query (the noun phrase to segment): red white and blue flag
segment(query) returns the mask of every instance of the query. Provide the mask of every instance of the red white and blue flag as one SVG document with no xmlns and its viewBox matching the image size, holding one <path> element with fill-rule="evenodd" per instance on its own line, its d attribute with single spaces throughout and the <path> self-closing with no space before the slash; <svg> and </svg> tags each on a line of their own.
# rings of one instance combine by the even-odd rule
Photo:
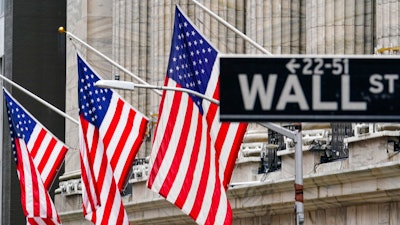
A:
<svg viewBox="0 0 400 225">
<path fill-rule="evenodd" d="M 191 217 L 199 224 L 232 224 L 232 211 L 226 195 L 226 191 L 230 180 L 237 156 L 247 125 L 239 123 L 219 123 L 219 106 L 195 96 L 179 92 L 164 91 L 160 105 L 158 122 L 155 134 L 150 161 L 151 170 L 148 181 L 148 187 L 163 196 Z M 177 7 L 175 13 L 175 18 L 171 49 L 165 86 L 186 88 L 214 98 L 219 100 L 219 69 L 217 57 L 218 53 Z"/>
<path fill-rule="evenodd" d="M 123 188 L 129 174 L 134 159 L 144 139 L 147 126 L 148 120 L 145 116 L 133 108 L 116 93 L 110 89 L 98 88 L 93 84 L 100 79 L 82 58 L 78 54 L 78 72 L 79 76 L 78 85 L 80 130 L 80 143 L 81 165 L 83 188 L 83 204 L 85 217 L 97 224 L 129 224 L 128 219 L 121 198 L 120 192 Z"/>
<path fill-rule="evenodd" d="M 48 192 L 48 191 L 66 154 L 67 147 L 46 129 L 17 102 L 7 91 L 3 89 L 6 102 L 12 146 L 17 172 L 20 182 L 21 198 L 21 202 L 24 213 L 27 218 L 27 224 L 61 224 L 58 214 Z"/>
</svg>

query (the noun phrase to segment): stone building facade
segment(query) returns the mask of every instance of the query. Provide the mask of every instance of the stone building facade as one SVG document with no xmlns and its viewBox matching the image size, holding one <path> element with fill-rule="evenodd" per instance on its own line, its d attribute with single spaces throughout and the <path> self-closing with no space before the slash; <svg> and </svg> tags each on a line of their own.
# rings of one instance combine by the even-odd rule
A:
<svg viewBox="0 0 400 225">
<path fill-rule="evenodd" d="M 316 124 L 302 123 L 303 129 L 305 224 L 400 224 L 400 163 L 399 146 L 400 128 L 399 124 L 365 123 L 338 124 L 330 123 Z M 274 54 L 375 54 L 378 48 L 397 46 L 399 41 L 400 2 L 391 0 L 263 0 L 202 0 L 201 3 Z M 200 30 L 221 53 L 262 54 L 258 50 L 211 17 L 190 0 L 169 1 L 165 0 L 142 1 L 136 0 L 105 0 L 95 1 L 74 0 L 67 3 L 67 30 L 79 37 L 121 65 L 151 84 L 163 85 L 169 54 L 175 4 L 178 4 Z M 278 136 L 255 124 L 251 124 L 246 134 L 235 168 L 228 194 L 233 210 L 234 224 L 294 224 L 294 150 L 292 141 Z M 140 151 L 124 196 L 125 206 L 132 224 L 190 224 L 195 223 L 169 203 L 147 189 L 145 184 L 148 168 L 146 161 L 151 149 L 151 136 L 157 117 L 160 96 L 151 90 L 120 91 L 120 93 L 139 110 L 154 120 Z M 76 124 L 66 121 L 66 143 L 73 148 L 67 155 L 65 162 L 65 172 L 60 178 L 60 185 L 55 198 L 56 205 L 64 224 L 91 224 L 84 220 L 81 209 L 79 156 Z M 121 80 L 136 81 L 129 76 L 108 63 L 96 54 L 73 40 L 68 40 L 67 45 L 66 110 L 71 116 L 78 117 L 76 51 L 80 52 L 103 78 L 111 79 L 119 76 Z M 389 49 L 381 54 L 397 53 Z M 315 144 L 322 143 L 325 148 Z"/>
</svg>

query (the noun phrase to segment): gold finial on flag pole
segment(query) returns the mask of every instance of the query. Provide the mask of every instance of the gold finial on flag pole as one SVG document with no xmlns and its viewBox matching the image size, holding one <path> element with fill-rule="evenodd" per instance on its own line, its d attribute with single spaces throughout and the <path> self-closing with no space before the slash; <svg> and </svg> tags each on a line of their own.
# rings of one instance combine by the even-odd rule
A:
<svg viewBox="0 0 400 225">
<path fill-rule="evenodd" d="M 65 28 L 61 26 L 58 28 L 58 32 L 61 33 L 61 34 L 66 32 Z"/>
</svg>

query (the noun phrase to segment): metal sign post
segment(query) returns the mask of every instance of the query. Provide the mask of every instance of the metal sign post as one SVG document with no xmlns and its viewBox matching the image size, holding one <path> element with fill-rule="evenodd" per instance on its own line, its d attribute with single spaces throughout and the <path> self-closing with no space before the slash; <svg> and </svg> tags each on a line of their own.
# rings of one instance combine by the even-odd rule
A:
<svg viewBox="0 0 400 225">
<path fill-rule="evenodd" d="M 300 225 L 304 223 L 304 207 L 303 200 L 304 202 L 303 193 L 303 169 L 302 164 L 303 166 L 302 143 L 302 139 L 301 130 L 296 131 L 292 131 L 274 124 L 272 123 L 260 123 L 260 125 L 279 133 L 289 138 L 294 140 L 295 144 L 295 185 L 294 183 L 295 191 L 295 202 L 296 224 Z"/>
</svg>

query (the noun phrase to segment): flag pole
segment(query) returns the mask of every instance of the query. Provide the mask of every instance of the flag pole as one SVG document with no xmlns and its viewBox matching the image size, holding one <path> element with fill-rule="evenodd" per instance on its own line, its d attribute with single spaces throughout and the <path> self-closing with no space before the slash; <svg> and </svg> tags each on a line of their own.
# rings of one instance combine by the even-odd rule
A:
<svg viewBox="0 0 400 225">
<path fill-rule="evenodd" d="M 3 142 L 2 146 L 4 146 L 3 134 L 4 126 L 4 104 L 0 104 L 0 110 L 1 114 L 0 125 L 1 129 L 0 130 L 0 140 L 2 144 Z M 2 166 L 0 168 L 0 192 L 3 193 L 3 190 L 7 188 L 3 188 L 3 169 L 4 165 L 3 158 L 3 154 L 4 153 L 0 154 L 0 162 Z M 0 207 L 0 223 L 3 224 L 3 211 L 4 205 L 3 203 Z M 0 97 L 1 95 L 1 99 L 4 99 L 4 92 L 1 92 Z M 0 201 L 3 202 L 3 198 L 1 193 L 0 196 Z M 1 82 L 1 86 L 3 86 L 3 82 L 1 79 L 0 84 Z"/>
<path fill-rule="evenodd" d="M 192 0 L 193 4 L 194 3 L 201 8 L 211 16 L 217 20 L 231 30 L 248 42 L 256 48 L 265 54 L 270 55 L 272 55 L 272 53 L 267 50 L 261 46 L 261 45 L 256 42 L 240 31 L 235 27 L 223 19 L 206 7 L 204 6 L 196 0 Z"/>
<path fill-rule="evenodd" d="M 36 95 L 19 85 L 1 74 L 0 73 L 0 78 L 23 92 L 36 100 L 54 111 L 65 118 L 76 124 L 79 124 L 77 120 L 76 120 L 72 117 L 64 112 L 60 110 L 54 106 Z"/>
<path fill-rule="evenodd" d="M 177 91 L 184 92 L 195 95 L 218 105 L 219 105 L 219 101 L 215 99 L 211 98 L 208 97 L 192 90 L 183 88 L 175 88 L 163 86 L 160 86 L 152 85 L 148 83 L 139 77 L 120 65 L 99 51 L 85 42 L 80 39 L 71 33 L 67 31 L 66 31 L 64 27 L 59 27 L 58 31 L 61 33 L 64 33 L 72 38 L 73 38 L 94 52 L 106 60 L 113 65 L 120 69 L 134 78 L 142 84 L 135 84 L 135 87 L 137 87 L 149 89 L 153 91 L 157 94 L 162 96 L 162 93 L 158 90 L 164 90 Z M 113 88 L 115 87 L 111 87 L 109 88 Z"/>
<path fill-rule="evenodd" d="M 62 26 L 58 28 L 58 32 L 61 33 L 65 33 L 68 37 L 72 38 L 80 43 L 110 63 L 129 75 L 135 79 L 139 82 L 146 85 L 151 85 L 142 79 L 138 76 L 134 74 L 122 66 L 105 55 L 96 49 L 79 38 L 70 32 L 66 31 L 64 27 L 63 28 Z M 160 91 L 155 89 L 150 89 L 154 92 L 160 96 L 162 95 L 162 91 L 161 93 Z"/>
<path fill-rule="evenodd" d="M 302 152 L 302 141 L 301 130 L 294 133 L 288 132 L 282 128 L 271 123 L 264 123 L 260 125 L 262 125 L 277 132 L 282 134 L 294 140 L 296 145 L 295 146 L 295 206 L 296 220 L 296 224 L 299 225 L 304 223 L 304 215 L 303 192 L 303 174 L 302 165 L 303 161 Z M 211 16 L 220 22 L 228 28 L 237 34 L 255 47 L 262 52 L 268 55 L 273 55 L 271 53 L 256 42 L 243 33 L 220 17 L 209 9 L 201 4 L 196 0 L 191 1 L 201 8 Z"/>
</svg>

